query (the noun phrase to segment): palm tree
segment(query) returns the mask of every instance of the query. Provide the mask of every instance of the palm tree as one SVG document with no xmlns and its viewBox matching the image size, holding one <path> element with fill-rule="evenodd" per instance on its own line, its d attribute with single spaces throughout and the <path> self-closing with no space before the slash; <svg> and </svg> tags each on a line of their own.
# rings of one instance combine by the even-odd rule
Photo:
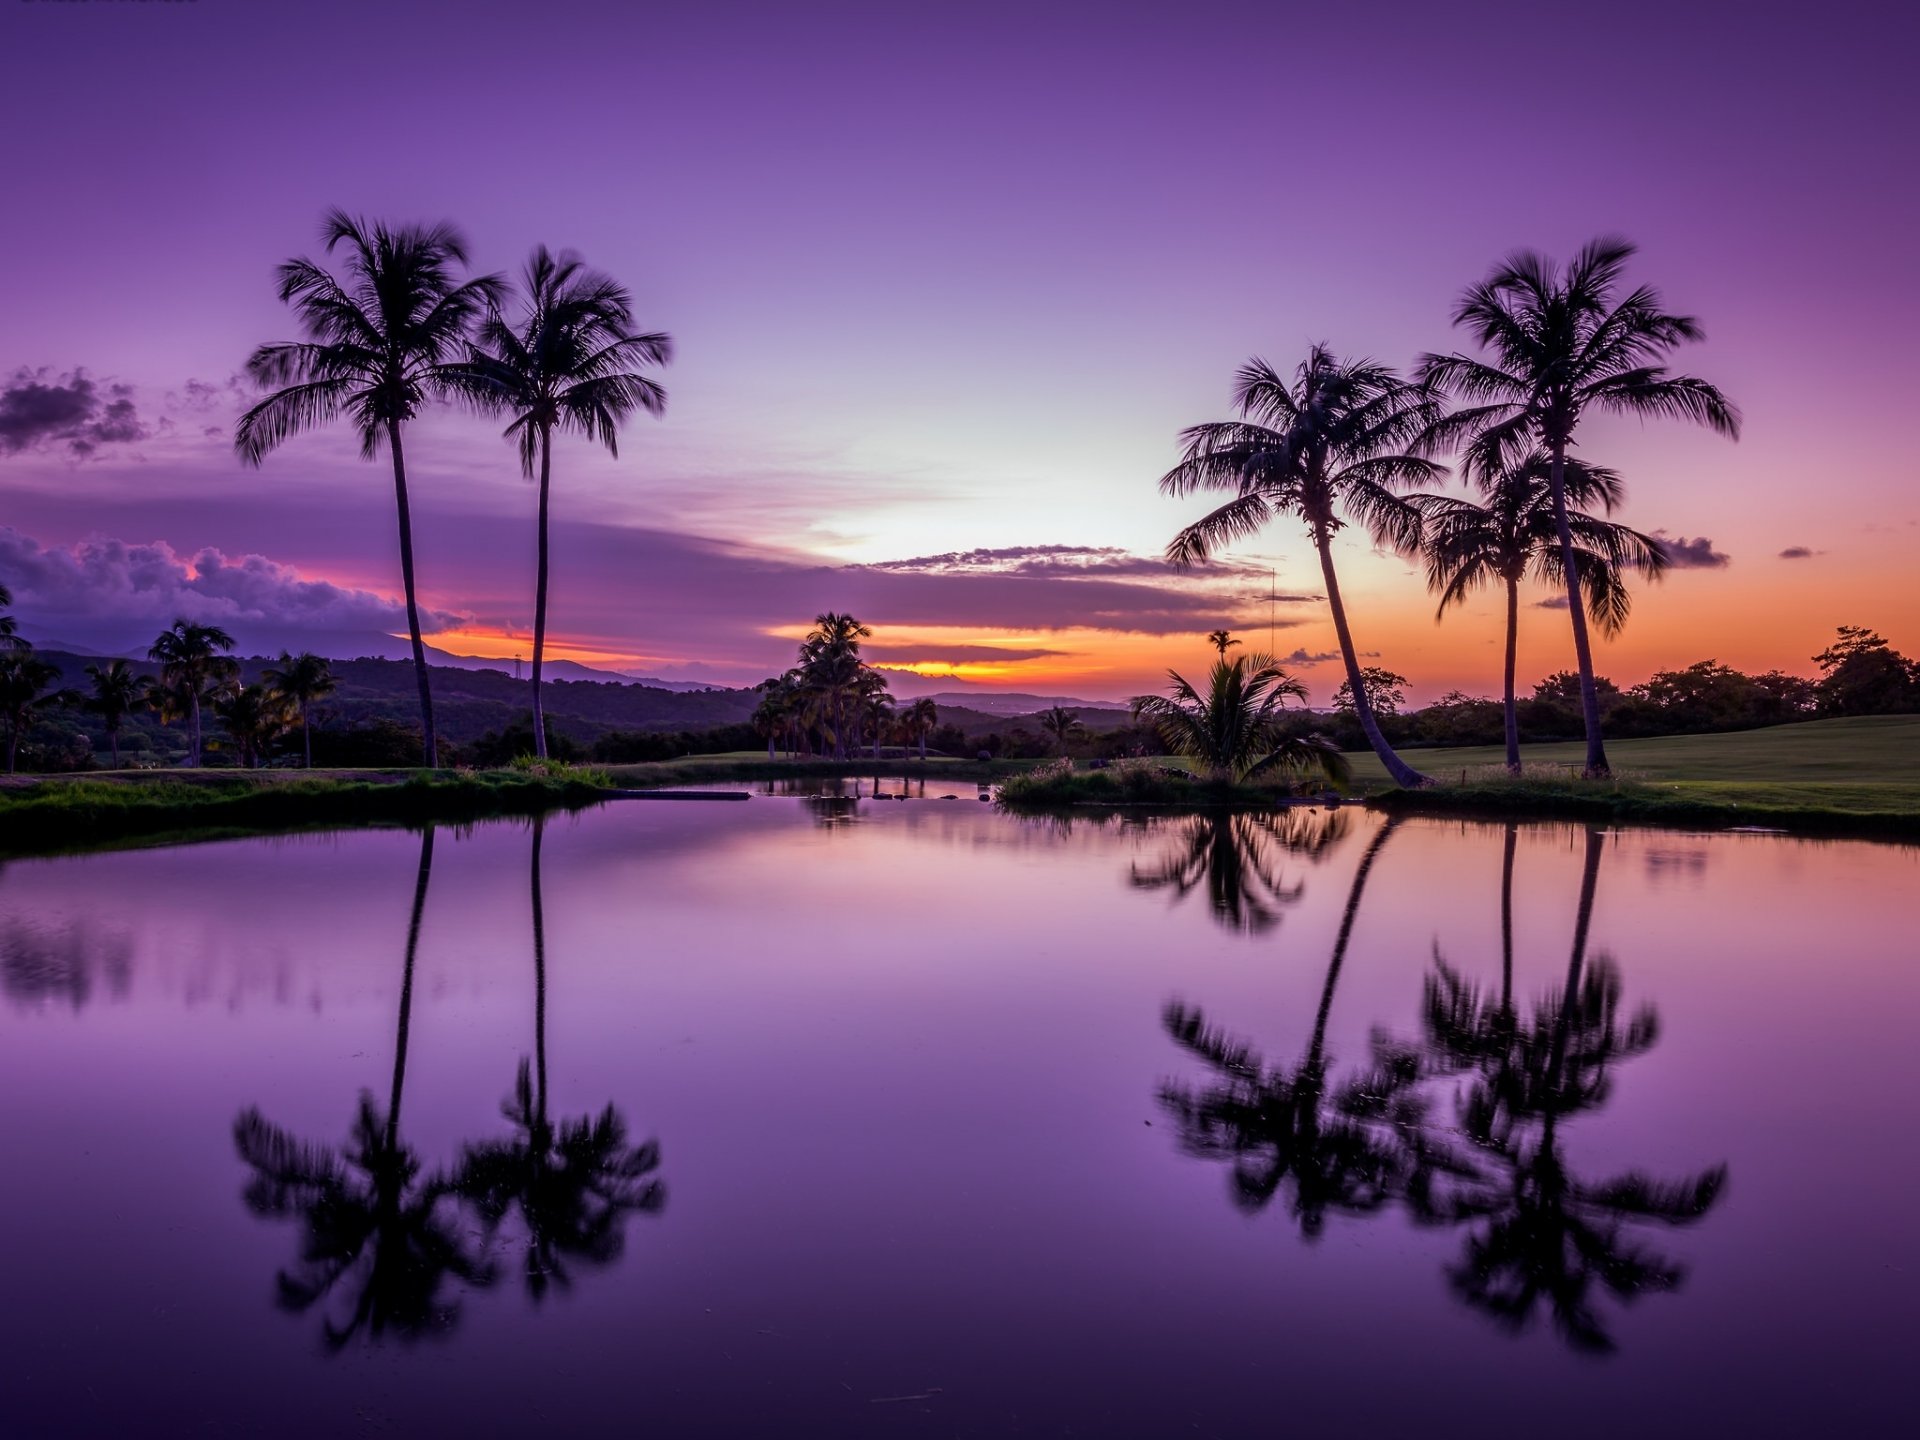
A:
<svg viewBox="0 0 1920 1440">
<path fill-rule="evenodd" d="M 849 614 L 828 611 L 816 617 L 815 626 L 799 648 L 799 667 L 804 683 L 818 699 L 822 722 L 832 735 L 833 759 L 848 758 L 847 741 L 852 730 L 862 669 L 866 668 L 858 655 L 860 640 L 872 637 L 872 630 Z"/>
<path fill-rule="evenodd" d="M 1208 642 L 1215 647 L 1218 654 L 1224 658 L 1228 647 L 1240 645 L 1242 642 L 1232 638 L 1230 632 L 1224 628 L 1214 630 L 1208 633 L 1206 637 Z"/>
<path fill-rule="evenodd" d="M 1173 841 L 1157 865 L 1144 869 L 1136 862 L 1129 866 L 1129 884 L 1141 890 L 1170 889 L 1175 904 L 1204 884 L 1213 916 L 1222 926 L 1243 933 L 1261 935 L 1277 926 L 1285 909 L 1298 902 L 1305 893 L 1304 881 L 1288 882 L 1279 860 L 1286 853 L 1304 854 L 1316 863 L 1330 846 L 1346 833 L 1347 812 L 1339 809 L 1315 810 L 1292 807 L 1270 814 L 1220 809 L 1182 817 L 1169 823 Z"/>
<path fill-rule="evenodd" d="M 1414 1077 L 1403 1067 L 1366 1073 L 1329 1094 L 1325 1038 L 1331 1006 L 1367 882 L 1379 854 L 1399 822 L 1391 817 L 1373 837 L 1356 868 L 1324 981 L 1308 1046 L 1298 1066 L 1267 1065 L 1251 1047 L 1208 1025 L 1202 1012 L 1175 1000 L 1167 1006 L 1162 1019 L 1171 1037 L 1215 1072 L 1216 1079 L 1204 1090 L 1173 1082 L 1162 1086 L 1159 1099 L 1178 1124 L 1181 1145 L 1190 1155 L 1231 1161 L 1234 1202 L 1247 1211 L 1263 1210 L 1290 1180 L 1293 1188 L 1293 1212 L 1308 1240 L 1320 1236 L 1328 1211 L 1368 1215 L 1396 1197 L 1408 1180 L 1407 1149 L 1394 1122 L 1395 1104 Z"/>
<path fill-rule="evenodd" d="M 1580 423 L 1589 412 L 1686 419 L 1737 439 L 1740 413 L 1715 387 L 1696 377 L 1671 374 L 1664 360 L 1676 346 L 1705 338 L 1695 318 L 1666 313 L 1657 290 L 1643 286 L 1617 299 L 1620 277 L 1636 246 L 1610 236 L 1589 242 L 1564 269 L 1533 251 L 1517 251 L 1481 282 L 1467 289 L 1453 310 L 1453 323 L 1467 328 L 1490 357 L 1484 360 L 1458 354 L 1423 356 L 1419 371 L 1422 383 L 1452 394 L 1466 404 L 1429 431 L 1429 444 L 1462 443 L 1465 475 L 1486 485 L 1536 450 L 1544 455 L 1579 670 L 1587 741 L 1586 772 L 1596 778 L 1610 774 L 1603 742 L 1577 544 L 1569 500 L 1565 466 Z"/>
<path fill-rule="evenodd" d="M 448 364 L 460 357 L 472 326 L 498 303 L 504 284 L 494 275 L 456 283 L 454 268 L 467 262 L 466 242 L 450 225 L 396 227 L 359 220 L 335 208 L 320 227 L 325 250 L 348 247 L 345 282 L 311 259 L 295 258 L 278 267 L 278 296 L 294 308 L 307 338 L 301 341 L 262 345 L 246 364 L 256 384 L 279 388 L 241 417 L 234 439 L 242 461 L 258 466 L 268 452 L 295 435 L 347 414 L 359 435 L 362 459 L 374 460 L 384 444 L 392 453 L 402 577 L 422 720 L 423 756 L 427 768 L 437 768 L 437 743 L 416 592 L 411 520 L 402 439 L 404 428 L 431 399 L 449 389 Z"/>
<path fill-rule="evenodd" d="M 1079 719 L 1076 711 L 1056 705 L 1041 712 L 1038 718 L 1041 729 L 1055 740 L 1063 754 L 1070 751 L 1070 742 L 1086 734 L 1088 729 Z"/>
<path fill-rule="evenodd" d="M 1171 751 L 1196 761 L 1213 781 L 1247 780 L 1271 771 L 1296 774 L 1315 769 L 1336 785 L 1346 783 L 1349 767 L 1335 745 L 1320 736 L 1289 736 L 1280 725 L 1283 706 L 1286 699 L 1306 699 L 1305 686 L 1263 654 L 1216 659 L 1205 696 L 1176 672 L 1170 671 L 1171 696 L 1138 696 L 1131 702 L 1134 719 L 1151 724 Z"/>
<path fill-rule="evenodd" d="M 0 649 L 0 718 L 7 726 L 7 774 L 15 773 L 20 739 L 44 710 L 77 702 L 80 698 L 76 692 L 65 688 L 53 688 L 62 675 L 60 667 L 34 657 L 24 649 Z"/>
<path fill-rule="evenodd" d="M 128 714 L 148 706 L 153 683 L 151 677 L 135 673 L 125 659 L 114 659 L 104 666 L 87 665 L 84 671 L 90 678 L 93 693 L 84 703 L 88 710 L 101 716 L 103 725 L 109 740 L 113 769 L 120 769 L 119 737 Z"/>
<path fill-rule="evenodd" d="M 756 687 L 762 696 L 750 720 L 755 730 L 766 738 L 768 760 L 776 759 L 776 741 L 791 727 L 797 698 L 791 676 L 769 678 Z"/>
<path fill-rule="evenodd" d="M 466 365 L 453 372 L 460 392 L 485 411 L 512 416 L 504 435 L 517 444 L 524 476 L 538 479 L 537 580 L 531 675 L 535 754 L 548 756 L 541 692 L 549 581 L 549 506 L 552 438 L 557 428 L 598 442 L 616 456 L 618 427 L 636 411 L 663 414 L 667 393 L 639 367 L 666 365 L 671 359 L 671 339 L 666 333 L 634 331 L 630 293 L 610 278 L 586 268 L 580 257 L 564 250 L 556 257 L 543 245 L 536 248 L 523 273 L 523 311 L 517 327 L 495 311 L 483 321 Z"/>
<path fill-rule="evenodd" d="M 1362 523 L 1374 540 L 1410 556 L 1420 544 L 1420 513 L 1394 492 L 1444 475 L 1444 468 L 1412 452 L 1439 415 L 1432 393 L 1369 361 L 1342 361 L 1323 345 L 1314 345 L 1290 383 L 1263 360 L 1250 360 L 1237 374 L 1233 399 L 1240 419 L 1196 425 L 1183 432 L 1184 458 L 1159 483 L 1164 493 L 1182 496 L 1202 489 L 1232 491 L 1234 498 L 1181 531 L 1168 546 L 1167 559 L 1180 568 L 1204 561 L 1228 543 L 1255 534 L 1278 512 L 1303 520 L 1319 556 L 1331 612 L 1362 731 L 1398 785 L 1425 786 L 1429 779 L 1403 762 L 1382 735 L 1369 702 L 1330 547 L 1344 510 Z"/>
<path fill-rule="evenodd" d="M 273 689 L 261 684 L 228 684 L 215 691 L 213 707 L 237 753 L 242 768 L 259 768 L 266 760 L 272 744 L 290 727 L 291 719 L 287 701 Z"/>
<path fill-rule="evenodd" d="M 535 1061 L 520 1060 L 514 1091 L 502 1107 L 515 1132 L 512 1138 L 465 1147 L 456 1182 L 459 1192 L 474 1202 L 491 1235 L 510 1209 L 518 1209 L 527 1234 L 524 1271 L 528 1291 L 536 1301 L 544 1297 L 551 1279 L 568 1286 L 567 1259 L 604 1266 L 622 1253 L 624 1219 L 633 1212 L 659 1213 L 665 1202 L 665 1189 L 654 1173 L 660 1164 L 658 1144 L 627 1145 L 625 1123 L 611 1102 L 597 1116 L 553 1122 L 548 1115 L 545 940 L 541 864 L 544 817 L 534 818 L 530 865 L 535 973 Z"/>
<path fill-rule="evenodd" d="M 149 658 L 161 666 L 161 683 L 175 692 L 174 696 L 190 723 L 192 768 L 202 764 L 202 707 L 215 688 L 238 673 L 237 663 L 222 653 L 235 647 L 233 637 L 218 626 L 202 625 L 180 618 L 157 638 L 149 650 Z"/>
<path fill-rule="evenodd" d="M 275 693 L 294 708 L 302 730 L 304 767 L 312 769 L 311 736 L 311 707 L 314 702 L 334 692 L 337 683 L 327 659 L 309 652 L 294 655 L 283 650 L 276 667 L 266 669 L 263 676 Z"/>
<path fill-rule="evenodd" d="M 929 697 L 921 697 L 900 713 L 903 732 L 909 743 L 917 743 L 920 761 L 927 761 L 927 739 L 938 724 L 938 712 L 934 701 Z"/>
<path fill-rule="evenodd" d="M 10 614 L 0 614 L 0 650 L 8 649 L 27 650 L 32 648 L 29 642 L 19 636 L 16 618 Z M 13 600 L 10 592 L 4 585 L 0 585 L 0 609 L 11 607 Z"/>
<path fill-rule="evenodd" d="M 329 1349 L 340 1350 L 363 1328 L 375 1338 L 390 1330 L 404 1340 L 448 1332 L 457 1316 L 457 1304 L 441 1300 L 440 1289 L 449 1275 L 478 1287 L 494 1278 L 483 1257 L 467 1249 L 464 1226 L 446 1204 L 456 1197 L 452 1179 L 435 1173 L 421 1182 L 419 1157 L 399 1138 L 415 963 L 431 867 L 434 833 L 430 825 L 423 832 L 407 936 L 389 1106 L 383 1119 L 368 1092 L 361 1095 L 348 1144 L 340 1150 L 307 1144 L 267 1121 L 256 1106 L 243 1111 L 232 1127 L 237 1153 L 254 1173 L 243 1197 L 252 1212 L 270 1218 L 299 1218 L 305 1227 L 300 1270 L 278 1274 L 278 1299 L 283 1308 L 300 1313 L 323 1301 L 345 1282 L 355 1291 L 342 1322 L 324 1318 L 323 1331 Z"/>
<path fill-rule="evenodd" d="M 1515 692 L 1520 583 L 1527 578 L 1564 585 L 1564 563 L 1549 479 L 1551 459 L 1538 450 L 1493 479 L 1483 504 L 1448 496 L 1416 495 L 1408 499 L 1422 511 L 1428 586 L 1441 594 L 1435 621 L 1487 583 L 1499 583 L 1505 590 L 1506 620 L 1504 686 L 1506 765 L 1511 774 L 1521 773 Z M 1632 603 L 1623 575 L 1631 567 L 1655 579 L 1666 570 L 1667 556 L 1656 539 L 1579 509 L 1568 510 L 1583 596 L 1594 624 L 1611 637 L 1624 625 Z M 1563 469 L 1569 502 L 1612 510 L 1622 492 L 1616 472 L 1568 458 Z"/>
</svg>

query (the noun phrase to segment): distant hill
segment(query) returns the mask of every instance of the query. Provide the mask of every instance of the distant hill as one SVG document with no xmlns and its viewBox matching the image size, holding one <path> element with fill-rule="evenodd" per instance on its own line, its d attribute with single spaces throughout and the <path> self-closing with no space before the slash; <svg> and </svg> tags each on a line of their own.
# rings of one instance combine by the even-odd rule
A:
<svg viewBox="0 0 1920 1440">
<path fill-rule="evenodd" d="M 1030 715 L 1058 706 L 1081 711 L 1109 711 L 1125 713 L 1129 708 L 1119 702 L 1086 700 L 1061 696 L 1045 696 L 1015 692 L 947 690 L 926 695 L 943 709 L 953 707 L 1004 717 Z M 901 691 L 890 683 L 896 694 L 907 693 Z M 889 682 L 895 678 L 890 672 Z"/>
</svg>

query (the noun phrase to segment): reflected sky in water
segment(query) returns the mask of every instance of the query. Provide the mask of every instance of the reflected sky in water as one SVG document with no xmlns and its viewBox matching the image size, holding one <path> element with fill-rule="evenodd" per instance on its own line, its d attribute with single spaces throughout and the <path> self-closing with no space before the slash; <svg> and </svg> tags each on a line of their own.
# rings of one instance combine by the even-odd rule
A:
<svg viewBox="0 0 1920 1440">
<path fill-rule="evenodd" d="M 1303 1426 L 1441 1436 L 1499 1434 L 1517 1414 L 1548 1435 L 1882 1433 L 1914 1418 L 1902 1361 L 1920 1313 L 1912 1292 L 1916 978 L 1909 934 L 1920 852 L 1898 847 L 1382 819 L 1356 810 L 1249 817 L 1019 821 L 954 788 L 883 799 L 762 794 L 745 804 L 623 804 L 543 822 L 229 842 L 0 866 L 0 1259 L 7 1277 L 0 1434 L 407 1433 L 962 1435 L 1263 1435 Z"/>
</svg>

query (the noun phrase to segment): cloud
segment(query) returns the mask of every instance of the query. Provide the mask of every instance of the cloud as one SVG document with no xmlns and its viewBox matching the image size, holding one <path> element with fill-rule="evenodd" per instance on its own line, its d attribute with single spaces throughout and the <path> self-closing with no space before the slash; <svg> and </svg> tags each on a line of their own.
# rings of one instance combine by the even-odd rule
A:
<svg viewBox="0 0 1920 1440">
<path fill-rule="evenodd" d="M 1301 647 L 1280 659 L 1279 663 L 1304 668 L 1343 660 L 1342 652 L 1336 650 L 1311 652 Z M 1358 652 L 1359 658 L 1380 658 L 1380 652 Z"/>
<path fill-rule="evenodd" d="M 1777 558 L 1788 560 L 1794 560 L 1811 558 L 1821 553 L 1803 545 L 1792 545 L 1779 552 Z"/>
<path fill-rule="evenodd" d="M 1703 536 L 1690 539 L 1686 537 L 1669 538 L 1664 530 L 1657 530 L 1652 533 L 1666 554 L 1670 567 L 1676 569 L 1714 569 L 1723 568 L 1730 564 L 1731 556 L 1713 549 L 1711 540 Z"/>
<path fill-rule="evenodd" d="M 1568 609 L 1570 602 L 1564 594 L 1560 594 L 1544 598 L 1533 603 L 1533 608 L 1564 611 Z"/>
<path fill-rule="evenodd" d="M 0 393 L 0 454 L 18 454 L 32 450 L 64 447 L 75 458 L 89 457 L 102 445 L 131 443 L 148 438 L 151 432 L 136 412 L 131 385 L 110 382 L 104 390 L 80 368 L 58 378 L 43 370 L 18 370 Z"/>
<path fill-rule="evenodd" d="M 1038 578 L 1071 579 L 1148 577 L 1158 579 L 1182 574 L 1159 557 L 1139 556 L 1118 547 L 1058 545 L 1024 545 L 994 548 L 983 548 L 873 563 L 865 567 L 894 573 L 1004 575 Z M 1184 572 L 1200 580 L 1257 573 L 1259 567 L 1224 560 L 1210 565 L 1204 571 Z"/>
<path fill-rule="evenodd" d="M 6 575 L 23 628 L 46 639 L 123 648 L 153 634 L 181 616 L 233 630 L 242 647 L 278 648 L 292 635 L 325 632 L 337 635 L 388 634 L 405 628 L 404 605 L 391 597 L 302 576 L 295 568 L 256 554 L 231 557 L 210 546 L 184 558 L 163 542 L 136 543 L 94 536 L 70 547 L 46 546 L 8 527 L 0 527 L 0 574 Z M 461 615 L 429 611 L 422 623 L 435 630 L 459 624 Z"/>
<path fill-rule="evenodd" d="M 981 644 L 892 644 L 870 641 L 862 645 L 862 655 L 882 667 L 911 665 L 918 663 L 956 664 L 994 662 L 1008 663 L 1038 659 L 1066 657 L 1074 652 L 1045 648 L 1015 648 Z"/>
</svg>

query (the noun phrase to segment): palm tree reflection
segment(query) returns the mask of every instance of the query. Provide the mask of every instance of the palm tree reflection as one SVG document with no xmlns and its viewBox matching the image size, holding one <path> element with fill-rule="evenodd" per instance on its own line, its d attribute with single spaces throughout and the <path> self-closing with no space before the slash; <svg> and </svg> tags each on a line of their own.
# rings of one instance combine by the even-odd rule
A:
<svg viewBox="0 0 1920 1440">
<path fill-rule="evenodd" d="M 1169 889 L 1176 904 L 1204 884 L 1213 916 L 1223 926 L 1244 933 L 1263 934 L 1278 925 L 1283 911 L 1301 898 L 1305 889 L 1300 881 L 1288 882 L 1280 862 L 1284 853 L 1304 854 L 1316 862 L 1346 834 L 1348 817 L 1345 811 L 1292 807 L 1272 813 L 1210 811 L 1179 818 L 1167 827 L 1173 842 L 1153 867 L 1130 866 L 1129 883 L 1143 890 Z"/>
<path fill-rule="evenodd" d="M 340 1293 L 348 1297 L 336 1316 L 324 1313 L 321 1326 L 328 1348 L 338 1351 L 363 1332 L 371 1339 L 391 1333 L 404 1340 L 452 1329 L 459 1303 L 441 1297 L 449 1277 L 480 1288 L 493 1278 L 484 1256 L 466 1245 L 450 1180 L 436 1173 L 421 1179 L 421 1162 L 399 1136 L 415 964 L 432 859 L 434 830 L 423 831 L 407 939 L 389 1104 L 384 1119 L 363 1091 L 348 1143 L 339 1149 L 303 1143 L 250 1107 L 234 1121 L 235 1148 L 254 1174 L 243 1195 L 250 1210 L 266 1218 L 297 1218 L 304 1227 L 299 1267 L 278 1273 L 278 1303 L 293 1312 L 304 1312 Z"/>
<path fill-rule="evenodd" d="M 630 1147 L 624 1121 L 611 1102 L 597 1115 L 555 1123 L 548 1115 L 545 936 L 541 859 L 545 819 L 534 819 L 530 866 L 536 988 L 535 1063 L 521 1059 L 513 1092 L 502 1108 L 514 1131 L 510 1137 L 466 1147 L 456 1181 L 459 1192 L 477 1207 L 492 1241 L 509 1212 L 517 1210 L 525 1235 L 523 1275 L 529 1293 L 538 1302 L 552 1283 L 570 1286 L 569 1262 L 598 1267 L 611 1263 L 623 1252 L 625 1218 L 635 1212 L 657 1213 L 664 1205 L 665 1189 L 655 1175 L 660 1159 L 656 1142 Z"/>
<path fill-rule="evenodd" d="M 1635 1171 L 1593 1182 L 1571 1172 L 1562 1148 L 1564 1122 L 1606 1104 L 1616 1063 L 1650 1050 L 1660 1031 L 1651 1005 L 1626 1015 L 1618 966 L 1609 956 L 1586 957 L 1603 836 L 1589 831 L 1569 965 L 1563 985 L 1523 1018 L 1512 1001 L 1512 827 L 1503 850 L 1501 987 L 1485 995 L 1438 954 L 1425 986 L 1421 1038 L 1411 1045 L 1376 1036 L 1370 1069 L 1330 1088 L 1324 1046 L 1328 1013 L 1369 870 L 1393 827 L 1390 821 L 1373 840 L 1356 871 L 1305 1056 L 1297 1068 L 1265 1067 L 1250 1048 L 1205 1025 L 1200 1012 L 1175 1002 L 1164 1015 L 1169 1033 L 1220 1077 L 1205 1089 L 1163 1085 L 1160 1099 L 1180 1121 L 1181 1141 L 1188 1153 L 1232 1161 L 1234 1201 L 1247 1210 L 1262 1210 L 1290 1180 L 1294 1213 L 1308 1239 L 1319 1234 L 1329 1212 L 1367 1216 L 1399 1203 L 1420 1223 L 1469 1227 L 1461 1257 L 1447 1271 L 1454 1295 L 1518 1332 L 1544 1312 L 1570 1346 L 1594 1353 L 1615 1348 L 1601 1302 L 1608 1296 L 1621 1303 L 1679 1287 L 1686 1269 L 1641 1243 L 1645 1227 L 1687 1225 L 1708 1213 L 1725 1189 L 1725 1165 L 1679 1180 L 1658 1180 Z M 1435 1118 L 1436 1101 L 1451 1090 L 1451 1114 Z"/>
</svg>

